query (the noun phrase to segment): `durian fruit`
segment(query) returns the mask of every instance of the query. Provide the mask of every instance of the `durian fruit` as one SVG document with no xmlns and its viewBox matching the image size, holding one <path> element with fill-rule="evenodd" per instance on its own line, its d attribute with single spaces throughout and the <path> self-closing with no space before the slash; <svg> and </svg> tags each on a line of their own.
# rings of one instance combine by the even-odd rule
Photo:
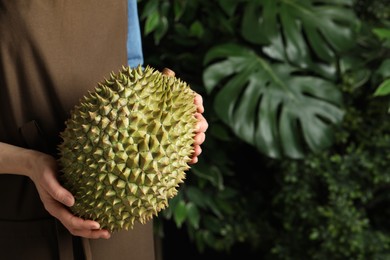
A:
<svg viewBox="0 0 390 260">
<path fill-rule="evenodd" d="M 100 223 L 101 228 L 113 231 L 132 229 L 135 222 L 145 223 L 168 205 L 168 200 L 177 194 L 177 189 L 184 180 L 193 151 L 196 120 L 195 115 L 194 93 L 187 83 L 173 76 L 168 76 L 149 66 L 143 68 L 139 66 L 135 68 L 123 67 L 117 74 L 111 73 L 110 77 L 97 85 L 94 90 L 85 95 L 71 112 L 71 116 L 65 123 L 65 129 L 60 135 L 63 141 L 58 147 L 62 183 L 75 197 L 75 204 L 70 208 L 74 214 L 83 218 L 94 220 Z"/>
</svg>

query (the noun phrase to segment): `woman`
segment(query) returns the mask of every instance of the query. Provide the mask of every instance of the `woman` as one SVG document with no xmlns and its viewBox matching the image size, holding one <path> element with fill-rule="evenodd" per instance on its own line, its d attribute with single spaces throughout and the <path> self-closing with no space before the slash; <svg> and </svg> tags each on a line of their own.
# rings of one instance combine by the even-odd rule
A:
<svg viewBox="0 0 390 260">
<path fill-rule="evenodd" d="M 57 182 L 56 148 L 59 141 L 59 133 L 62 129 L 71 109 L 86 92 L 92 88 L 112 71 L 118 71 L 124 63 L 134 67 L 143 62 L 136 4 L 136 0 L 118 0 L 114 1 L 96 0 L 60 0 L 56 1 L 38 0 L 25 1 L 17 0 L 0 0 L 0 206 L 0 259 L 6 259 L 139 259 L 145 260 L 154 259 L 154 251 L 152 221 L 145 225 L 137 224 L 133 230 L 111 234 L 106 230 L 100 230 L 98 222 L 77 218 L 66 209 L 74 203 L 74 197 Z M 195 152 L 191 163 L 195 163 L 201 151 L 200 146 L 204 140 L 207 123 L 202 115 L 203 109 L 202 99 L 198 94 L 195 101 L 198 106 L 198 132 L 195 138 Z"/>
</svg>

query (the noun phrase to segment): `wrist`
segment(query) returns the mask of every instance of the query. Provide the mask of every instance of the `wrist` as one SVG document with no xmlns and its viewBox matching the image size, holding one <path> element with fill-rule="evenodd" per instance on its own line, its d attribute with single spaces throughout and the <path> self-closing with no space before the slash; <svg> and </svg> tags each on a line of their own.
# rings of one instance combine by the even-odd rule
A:
<svg viewBox="0 0 390 260">
<path fill-rule="evenodd" d="M 36 151 L 15 146 L 3 143 L 0 143 L 0 173 L 14 174 L 21 175 L 29 176 L 31 172 L 35 167 L 37 161 L 40 160 L 39 156 L 42 156 L 42 153 Z"/>
</svg>

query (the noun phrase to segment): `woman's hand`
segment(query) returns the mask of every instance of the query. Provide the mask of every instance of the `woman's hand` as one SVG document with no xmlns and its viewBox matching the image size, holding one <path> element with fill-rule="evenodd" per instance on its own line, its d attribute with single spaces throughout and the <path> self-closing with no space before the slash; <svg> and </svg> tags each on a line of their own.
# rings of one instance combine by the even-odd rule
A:
<svg viewBox="0 0 390 260">
<path fill-rule="evenodd" d="M 70 207 L 74 204 L 74 198 L 70 192 L 60 185 L 56 177 L 57 175 L 57 165 L 55 159 L 48 155 L 42 153 L 38 155 L 30 173 L 30 177 L 35 184 L 41 199 L 46 209 L 50 214 L 58 219 L 69 231 L 72 235 L 95 239 L 98 238 L 104 238 L 108 239 L 110 237 L 110 233 L 106 230 L 101 230 L 99 224 L 95 221 L 82 219 L 73 215 L 65 206 Z"/>
<path fill-rule="evenodd" d="M 197 107 L 197 112 L 195 115 L 198 121 L 196 127 L 196 134 L 194 138 L 194 153 L 192 158 L 190 162 L 190 164 L 194 164 L 198 162 L 198 157 L 201 153 L 202 151 L 201 147 L 200 147 L 205 140 L 205 133 L 208 127 L 208 123 L 202 114 L 203 114 L 204 111 L 203 100 L 202 96 L 196 93 L 196 95 L 194 101 Z"/>
<path fill-rule="evenodd" d="M 57 179 L 57 161 L 51 156 L 37 151 L 25 149 L 7 144 L 0 143 L 0 173 L 5 173 L 22 174 L 28 176 L 34 183 L 37 189 L 42 202 L 45 208 L 49 213 L 60 221 L 69 231 L 72 235 L 95 239 L 100 238 L 110 238 L 110 233 L 106 230 L 101 230 L 97 222 L 89 220 L 84 220 L 73 215 L 67 208 L 74 204 L 74 198 L 70 192 L 60 185 Z"/>
</svg>

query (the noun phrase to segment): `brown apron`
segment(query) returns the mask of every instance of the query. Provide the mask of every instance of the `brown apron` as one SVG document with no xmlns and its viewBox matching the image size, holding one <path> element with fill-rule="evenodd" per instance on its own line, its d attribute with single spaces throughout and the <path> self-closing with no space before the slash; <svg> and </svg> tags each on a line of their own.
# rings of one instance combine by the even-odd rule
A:
<svg viewBox="0 0 390 260">
<path fill-rule="evenodd" d="M 126 64 L 127 14 L 127 0 L 121 0 L 0 0 L 0 141 L 24 147 L 32 148 L 56 155 L 56 147 L 59 141 L 59 133 L 63 128 L 70 111 L 79 99 L 112 71 L 118 71 L 122 65 Z M 78 259 L 109 260 L 113 259 L 148 260 L 154 259 L 154 251 L 152 221 L 145 225 L 138 224 L 133 230 L 114 233 L 109 240 L 89 240 L 71 236 L 63 226 L 46 212 L 32 182 L 26 177 L 14 175 L 0 174 L 0 260 L 29 259 L 49 260 L 58 259 L 65 260 Z"/>
</svg>

